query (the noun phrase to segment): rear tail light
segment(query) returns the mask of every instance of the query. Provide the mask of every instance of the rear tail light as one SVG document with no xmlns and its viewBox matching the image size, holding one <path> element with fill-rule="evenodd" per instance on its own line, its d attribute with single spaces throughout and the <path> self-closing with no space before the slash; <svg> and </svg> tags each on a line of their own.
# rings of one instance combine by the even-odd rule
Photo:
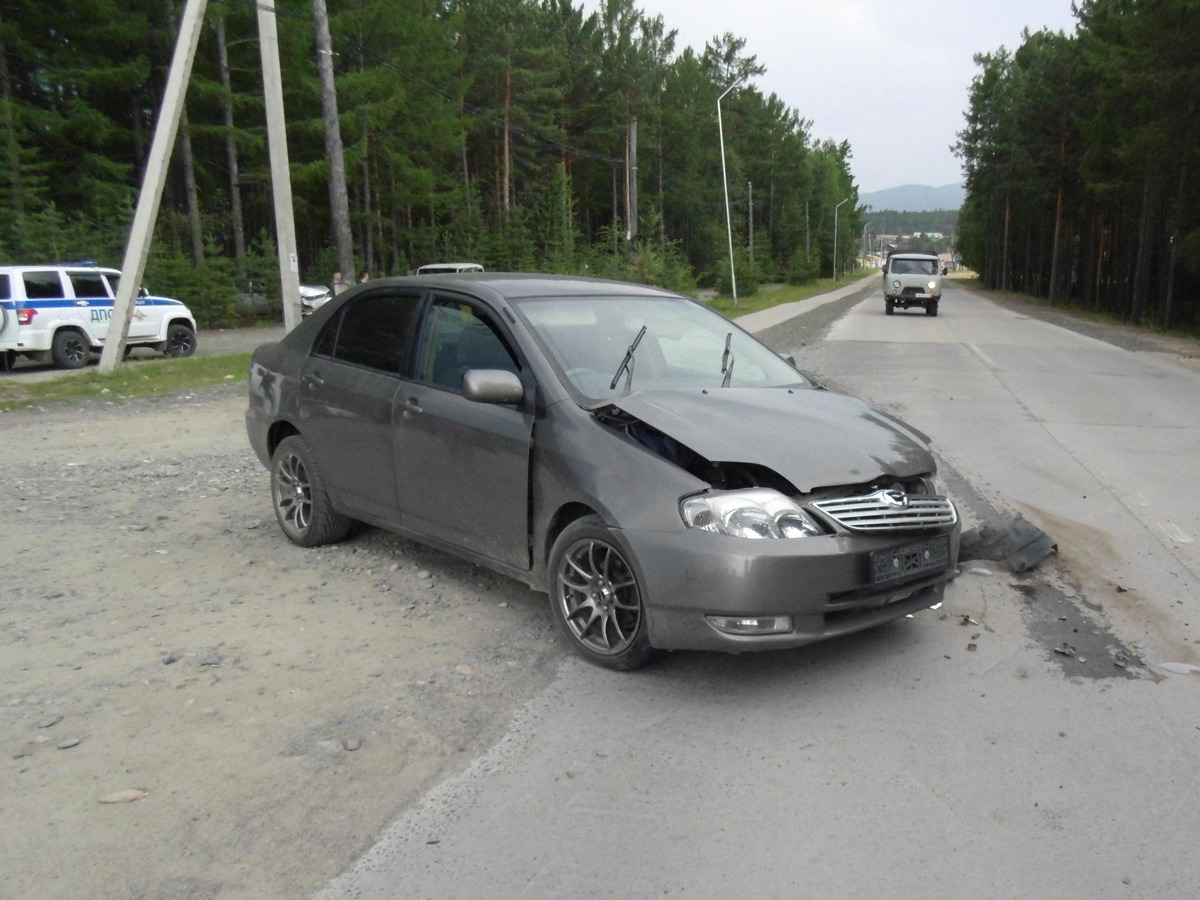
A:
<svg viewBox="0 0 1200 900">
<path fill-rule="evenodd" d="M 36 313 L 36 309 L 18 309 L 16 312 L 17 321 L 19 325 L 30 325 Z"/>
</svg>

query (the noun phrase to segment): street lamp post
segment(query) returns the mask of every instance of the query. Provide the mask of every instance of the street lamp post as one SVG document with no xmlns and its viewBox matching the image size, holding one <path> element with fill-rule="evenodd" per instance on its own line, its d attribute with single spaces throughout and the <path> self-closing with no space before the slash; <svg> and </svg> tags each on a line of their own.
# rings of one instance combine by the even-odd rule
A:
<svg viewBox="0 0 1200 900">
<path fill-rule="evenodd" d="M 732 232 L 724 145 L 723 136 L 723 126 L 721 110 L 721 100 L 748 76 L 744 76 L 731 83 L 717 99 L 717 107 L 720 145 L 722 168 L 727 229 L 727 234 L 731 271 L 731 282 L 733 305 L 737 306 L 736 280 L 732 240 Z"/>
<path fill-rule="evenodd" d="M 833 278 L 835 282 L 838 280 L 837 261 L 837 248 L 838 226 L 838 211 L 841 205 L 849 201 L 849 197 L 835 205 L 835 224 L 834 235 L 833 258 Z"/>
</svg>

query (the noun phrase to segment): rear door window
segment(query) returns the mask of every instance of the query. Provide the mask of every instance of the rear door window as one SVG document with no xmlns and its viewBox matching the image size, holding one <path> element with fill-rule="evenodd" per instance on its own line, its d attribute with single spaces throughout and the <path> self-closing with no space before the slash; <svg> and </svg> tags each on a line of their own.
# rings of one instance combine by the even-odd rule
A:
<svg viewBox="0 0 1200 900">
<path fill-rule="evenodd" d="M 68 274 L 76 299 L 109 299 L 105 283 L 100 273 L 82 273 L 74 272 Z"/>
<path fill-rule="evenodd" d="M 328 323 L 314 346 L 314 354 L 330 356 L 341 361 L 397 374 L 401 371 L 420 298 L 418 294 L 373 294 L 354 301 L 348 305 Z"/>
<path fill-rule="evenodd" d="M 57 299 L 64 299 L 65 295 L 60 274 L 57 270 L 49 270 L 45 271 L 33 271 L 25 272 L 22 277 L 24 282 L 26 298 L 30 300 Z"/>
</svg>

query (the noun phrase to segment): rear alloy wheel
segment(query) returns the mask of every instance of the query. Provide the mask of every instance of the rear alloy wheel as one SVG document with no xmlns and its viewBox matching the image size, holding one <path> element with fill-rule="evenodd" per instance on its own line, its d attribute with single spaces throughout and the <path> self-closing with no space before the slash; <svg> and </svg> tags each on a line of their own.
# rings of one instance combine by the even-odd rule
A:
<svg viewBox="0 0 1200 900">
<path fill-rule="evenodd" d="M 895 301 L 888 297 L 885 301 L 885 309 L 886 315 L 890 316 L 894 314 Z"/>
<path fill-rule="evenodd" d="M 273 454 L 271 468 L 271 484 L 272 502 L 280 527 L 291 541 L 302 547 L 312 547 L 341 541 L 349 532 L 353 521 L 348 517 L 336 512 L 326 490 L 323 478 L 304 439 L 297 434 L 282 441 Z"/>
<path fill-rule="evenodd" d="M 655 653 L 648 640 L 645 611 L 637 577 L 610 530 L 594 515 L 570 524 L 555 542 L 550 559 L 550 600 L 553 614 L 560 631 L 574 650 L 590 662 L 616 670 L 634 670 L 650 660 Z"/>
<path fill-rule="evenodd" d="M 86 365 L 90 357 L 91 351 L 90 345 L 86 337 L 80 332 L 73 329 L 61 329 L 55 333 L 52 341 L 51 352 L 52 360 L 56 366 L 66 369 L 78 369 Z"/>
<path fill-rule="evenodd" d="M 173 323 L 168 327 L 165 351 L 167 356 L 177 358 L 190 357 L 196 351 L 196 334 L 187 324 Z"/>
</svg>

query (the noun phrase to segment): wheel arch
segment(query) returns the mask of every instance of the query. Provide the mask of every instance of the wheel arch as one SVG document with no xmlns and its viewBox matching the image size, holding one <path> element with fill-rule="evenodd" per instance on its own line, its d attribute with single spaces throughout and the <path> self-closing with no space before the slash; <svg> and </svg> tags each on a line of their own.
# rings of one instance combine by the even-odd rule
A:
<svg viewBox="0 0 1200 900">
<path fill-rule="evenodd" d="M 268 459 L 274 456 L 275 451 L 281 442 L 291 436 L 301 434 L 300 430 L 291 422 L 287 420 L 280 420 L 271 424 L 267 434 L 267 449 Z"/>
<path fill-rule="evenodd" d="M 584 503 L 575 501 L 565 503 L 559 507 L 549 521 L 539 551 L 537 566 L 542 572 L 546 571 L 554 544 L 559 536 L 573 522 L 590 515 L 603 519 L 598 511 Z"/>
</svg>

